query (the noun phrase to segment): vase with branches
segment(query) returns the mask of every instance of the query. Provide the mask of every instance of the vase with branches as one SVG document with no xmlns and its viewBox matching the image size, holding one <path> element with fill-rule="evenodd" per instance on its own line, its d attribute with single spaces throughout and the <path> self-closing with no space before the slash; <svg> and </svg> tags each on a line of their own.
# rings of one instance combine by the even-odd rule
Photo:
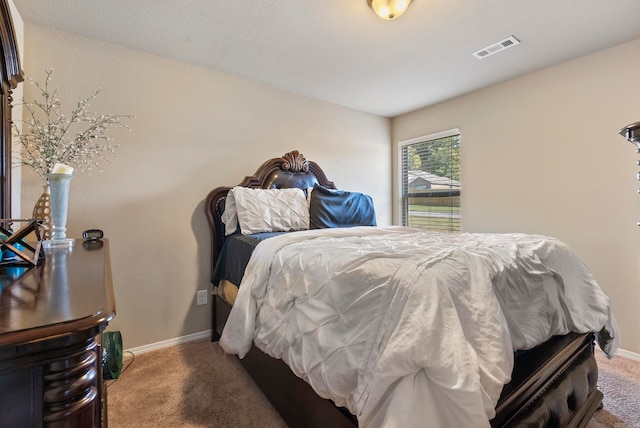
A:
<svg viewBox="0 0 640 428">
<path fill-rule="evenodd" d="M 33 100 L 28 101 L 23 98 L 17 105 L 23 105 L 23 120 L 15 122 L 22 123 L 22 130 L 14 122 L 13 129 L 14 142 L 22 149 L 13 165 L 21 165 L 29 167 L 45 181 L 45 191 L 34 209 L 34 217 L 45 222 L 45 236 L 50 235 L 50 209 L 47 214 L 48 200 L 48 188 L 47 175 L 52 173 L 56 164 L 68 165 L 81 172 L 89 172 L 100 169 L 100 163 L 104 162 L 110 164 L 109 156 L 114 153 L 117 147 L 107 132 L 114 126 L 129 129 L 123 120 L 133 118 L 133 115 L 99 114 L 89 110 L 90 104 L 100 93 L 101 87 L 92 95 L 77 102 L 68 114 L 63 114 L 61 101 L 58 96 L 58 89 L 51 86 L 53 69 L 45 70 L 46 78 L 42 84 L 28 77 L 28 81 L 37 89 Z"/>
</svg>

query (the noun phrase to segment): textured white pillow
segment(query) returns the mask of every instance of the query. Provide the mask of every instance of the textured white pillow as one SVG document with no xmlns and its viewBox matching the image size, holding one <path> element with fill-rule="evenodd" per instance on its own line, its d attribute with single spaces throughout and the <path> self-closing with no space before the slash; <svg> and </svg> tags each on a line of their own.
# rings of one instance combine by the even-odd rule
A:
<svg viewBox="0 0 640 428">
<path fill-rule="evenodd" d="M 225 208 L 223 213 L 221 219 L 225 225 L 225 236 L 235 233 L 238 227 L 238 220 L 237 216 L 235 200 L 234 195 L 234 188 L 231 188 L 227 194 L 225 201 Z"/>
<path fill-rule="evenodd" d="M 235 187 L 233 192 L 238 220 L 242 234 L 248 234 L 266 232 L 304 230 L 309 228 L 309 210 L 303 190 L 298 188 L 282 189 L 253 189 L 241 187 Z"/>
</svg>

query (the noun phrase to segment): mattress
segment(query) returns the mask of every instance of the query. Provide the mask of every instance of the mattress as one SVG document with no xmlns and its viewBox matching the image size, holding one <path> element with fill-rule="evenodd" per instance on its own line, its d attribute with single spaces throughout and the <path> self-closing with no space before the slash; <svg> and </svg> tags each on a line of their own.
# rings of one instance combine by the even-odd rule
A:
<svg viewBox="0 0 640 428">
<path fill-rule="evenodd" d="M 213 284 L 220 287 L 220 282 L 224 280 L 233 284 L 240 285 L 245 269 L 256 246 L 262 241 L 271 237 L 280 235 L 288 232 L 269 232 L 246 235 L 238 233 L 233 234 L 226 237 L 213 273 L 212 280 Z"/>
</svg>

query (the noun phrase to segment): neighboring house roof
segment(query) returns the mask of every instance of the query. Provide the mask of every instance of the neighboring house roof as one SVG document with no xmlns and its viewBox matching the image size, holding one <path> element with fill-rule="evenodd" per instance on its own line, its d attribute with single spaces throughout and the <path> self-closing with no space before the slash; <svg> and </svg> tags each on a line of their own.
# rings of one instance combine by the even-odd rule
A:
<svg viewBox="0 0 640 428">
<path fill-rule="evenodd" d="M 420 170 L 413 170 L 408 172 L 408 182 L 409 188 L 413 188 L 426 185 L 428 189 L 460 189 L 460 183 L 458 180 L 454 180 L 447 177 L 443 177 Z"/>
</svg>

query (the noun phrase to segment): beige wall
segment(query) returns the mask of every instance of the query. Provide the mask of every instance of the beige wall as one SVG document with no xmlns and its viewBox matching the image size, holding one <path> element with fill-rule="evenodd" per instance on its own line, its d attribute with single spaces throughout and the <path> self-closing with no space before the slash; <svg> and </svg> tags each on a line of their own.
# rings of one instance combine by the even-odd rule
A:
<svg viewBox="0 0 640 428">
<path fill-rule="evenodd" d="M 640 354 L 640 263 L 640 227 L 636 226 L 639 214 L 635 161 L 638 157 L 632 145 L 617 134 L 620 128 L 640 119 L 640 54 L 640 39 L 497 85 L 427 108 L 395 118 L 392 122 L 394 147 L 392 164 L 397 165 L 397 142 L 403 140 L 457 127 L 461 130 L 462 229 L 473 232 L 529 232 L 555 236 L 570 244 L 591 268 L 600 285 L 609 296 L 621 331 L 621 348 Z M 394 192 L 394 206 L 397 211 L 398 192 Z"/>
<path fill-rule="evenodd" d="M 210 329 L 209 306 L 195 306 L 195 290 L 208 288 L 209 279 L 209 234 L 203 210 L 203 198 L 217 185 L 236 185 L 245 175 L 252 174 L 263 161 L 296 149 L 322 166 L 329 178 L 342 188 L 362 191 L 373 195 L 380 224 L 389 224 L 391 217 L 391 192 L 389 155 L 390 120 L 298 96 L 254 82 L 34 25 L 25 24 L 25 72 L 40 80 L 45 69 L 54 68 L 53 83 L 58 86 L 62 100 L 73 103 L 102 86 L 102 93 L 92 106 L 94 110 L 105 113 L 133 114 L 137 117 L 130 122 L 131 132 L 120 130 L 112 134 L 120 146 L 111 166 L 105 167 L 102 173 L 75 175 L 71 185 L 68 225 L 68 236 L 79 237 L 85 228 L 102 228 L 111 244 L 113 274 L 118 314 L 109 328 L 122 331 L 125 349 L 135 347 Z M 28 216 L 42 188 L 38 178 L 23 168 L 22 199 L 23 215 Z M 34 89 L 25 84 L 25 94 L 28 98 Z"/>
<path fill-rule="evenodd" d="M 217 185 L 237 183 L 266 159 L 296 148 L 320 164 L 339 187 L 364 191 L 374 196 L 380 225 L 391 223 L 392 165 L 396 164 L 397 141 L 457 127 L 462 131 L 463 228 L 467 231 L 520 231 L 553 235 L 569 243 L 585 260 L 611 300 L 622 332 L 622 348 L 640 354 L 640 325 L 639 242 L 637 187 L 634 147 L 617 134 L 618 128 L 640 119 L 637 99 L 640 40 L 553 67 L 428 108 L 389 120 L 301 97 L 254 82 L 26 23 L 23 67 L 26 73 L 40 79 L 45 69 L 54 67 L 54 81 L 65 101 L 74 102 L 101 86 L 104 90 L 93 106 L 98 112 L 135 114 L 131 132 L 119 130 L 112 134 L 120 146 L 112 165 L 93 175 L 77 174 L 72 183 L 68 225 L 70 236 L 79 237 L 83 229 L 101 227 L 110 240 L 118 313 L 110 328 L 122 331 L 127 349 L 209 329 L 209 307 L 195 306 L 195 290 L 208 287 L 209 237 L 201 203 L 209 190 Z M 28 216 L 42 185 L 27 169 L 22 171 L 22 216 Z M 391 125 L 393 129 L 392 164 L 389 160 Z M 32 93 L 28 84 L 24 86 L 27 97 Z"/>
</svg>

